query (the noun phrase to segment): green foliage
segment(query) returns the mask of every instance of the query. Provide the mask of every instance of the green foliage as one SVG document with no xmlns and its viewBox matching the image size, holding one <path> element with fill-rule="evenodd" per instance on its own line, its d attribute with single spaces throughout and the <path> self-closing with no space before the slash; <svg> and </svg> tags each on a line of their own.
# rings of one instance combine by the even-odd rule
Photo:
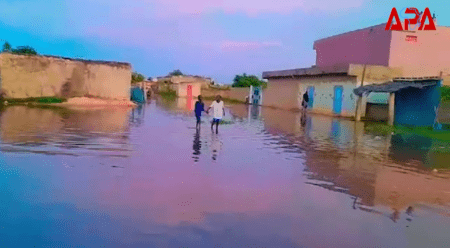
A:
<svg viewBox="0 0 450 248">
<path fill-rule="evenodd" d="M 5 42 L 2 49 L 2 52 L 10 52 L 14 54 L 29 55 L 37 55 L 37 53 L 35 49 L 29 46 L 20 46 L 14 49 L 9 42 Z"/>
<path fill-rule="evenodd" d="M 243 101 L 235 99 L 225 98 L 223 96 L 222 101 L 223 101 L 227 103 L 234 104 L 238 104 L 245 103 L 245 101 Z M 214 101 L 215 99 L 215 97 L 213 97 L 203 96 L 203 100 Z"/>
<path fill-rule="evenodd" d="M 49 97 L 31 97 L 29 98 L 14 98 L 8 99 L 6 98 L 1 100 L 9 102 L 7 103 L 9 104 L 15 104 L 34 103 L 61 103 L 66 101 L 66 99 L 65 98 Z"/>
<path fill-rule="evenodd" d="M 391 133 L 396 134 L 419 135 L 417 136 L 427 137 L 432 139 L 446 142 L 450 142 L 450 131 L 446 130 L 435 130 L 431 127 L 425 127 L 403 126 L 390 126 L 385 124 L 373 123 L 369 123 L 365 128 L 366 131 L 369 131 L 375 134 L 386 135 Z"/>
<path fill-rule="evenodd" d="M 177 96 L 177 95 L 176 91 L 171 89 L 166 89 L 168 90 L 160 91 L 159 94 L 160 95 L 165 98 L 176 98 Z"/>
<path fill-rule="evenodd" d="M 9 44 L 11 43 L 5 42 L 3 46 L 3 47 L 2 51 L 5 52 L 10 52 L 12 49 L 11 45 Z"/>
<path fill-rule="evenodd" d="M 37 53 L 34 48 L 33 48 L 29 46 L 20 46 L 16 49 L 12 49 L 12 53 L 16 54 L 29 55 L 37 55 Z"/>
<path fill-rule="evenodd" d="M 135 72 L 133 72 L 131 82 L 133 84 L 144 81 L 145 80 L 145 76 L 139 73 Z"/>
<path fill-rule="evenodd" d="M 169 76 L 180 76 L 185 75 L 178 69 L 176 70 L 175 70 L 170 73 L 169 72 Z"/>
<path fill-rule="evenodd" d="M 257 77 L 254 75 L 246 75 L 245 73 L 242 75 L 236 75 L 233 81 L 232 87 L 248 87 L 252 86 L 257 87 L 261 86 L 264 88 L 268 87 L 266 82 L 261 80 Z"/>
<path fill-rule="evenodd" d="M 443 86 L 440 88 L 441 92 L 441 100 L 446 102 L 450 102 L 450 86 Z"/>
</svg>

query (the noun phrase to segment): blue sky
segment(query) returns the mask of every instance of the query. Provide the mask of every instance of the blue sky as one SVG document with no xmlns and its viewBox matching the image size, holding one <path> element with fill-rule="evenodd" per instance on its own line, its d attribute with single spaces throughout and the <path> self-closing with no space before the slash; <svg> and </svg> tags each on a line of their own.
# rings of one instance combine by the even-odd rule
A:
<svg viewBox="0 0 450 248">
<path fill-rule="evenodd" d="M 1 0 L 0 5 L 0 44 L 6 40 L 14 46 L 29 45 L 33 47 L 41 54 L 99 60 L 107 60 L 128 62 L 132 64 L 134 70 L 151 77 L 162 76 L 175 69 L 179 69 L 185 73 L 212 77 L 219 83 L 230 83 L 236 74 L 246 73 L 261 76 L 262 72 L 268 70 L 288 69 L 312 66 L 315 62 L 315 53 L 312 48 L 314 40 L 348 31 L 386 22 L 393 6 L 399 11 L 406 7 L 415 7 L 422 11 L 426 7 L 437 14 L 439 25 L 450 26 L 449 3 L 445 1 L 395 1 L 337 0 L 333 1 L 321 0 L 306 1 L 246 0 L 115 0 L 71 0 L 63 1 L 49 0 L 45 1 L 29 0 Z"/>
</svg>

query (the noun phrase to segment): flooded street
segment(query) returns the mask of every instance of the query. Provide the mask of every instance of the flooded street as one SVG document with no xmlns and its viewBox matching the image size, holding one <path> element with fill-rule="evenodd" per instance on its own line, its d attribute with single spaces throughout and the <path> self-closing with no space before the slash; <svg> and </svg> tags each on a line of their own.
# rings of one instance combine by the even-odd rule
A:
<svg viewBox="0 0 450 248">
<path fill-rule="evenodd" d="M 196 132 L 191 103 L 184 99 L 168 100 L 158 99 L 136 109 L 74 110 L 12 106 L 0 112 L 1 149 L 0 156 L 0 247 L 446 247 L 450 241 L 450 172 L 442 168 L 449 168 L 450 154 L 444 152 L 448 147 L 428 138 L 412 136 L 384 135 L 366 131 L 365 123 L 308 114 L 306 122 L 301 124 L 300 113 L 242 105 L 227 105 L 226 124 L 219 126 L 219 134 L 212 133 L 209 126 L 210 116 L 204 116 L 201 130 Z"/>
</svg>

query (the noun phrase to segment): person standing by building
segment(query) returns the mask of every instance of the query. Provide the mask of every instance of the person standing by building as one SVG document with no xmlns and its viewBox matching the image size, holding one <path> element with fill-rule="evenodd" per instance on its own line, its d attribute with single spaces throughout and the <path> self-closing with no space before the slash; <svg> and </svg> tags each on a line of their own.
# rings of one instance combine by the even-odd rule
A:
<svg viewBox="0 0 450 248">
<path fill-rule="evenodd" d="M 302 103 L 303 111 L 306 111 L 309 101 L 309 97 L 307 91 L 305 91 L 305 93 L 303 95 Z"/>
<path fill-rule="evenodd" d="M 217 94 L 216 99 L 210 106 L 207 111 L 207 114 L 212 107 L 213 109 L 213 120 L 211 124 L 211 130 L 214 131 L 213 128 L 214 124 L 216 124 L 216 135 L 218 132 L 218 126 L 223 117 L 224 116 L 225 116 L 224 104 L 220 95 L 218 95 Z"/>
<path fill-rule="evenodd" d="M 302 106 L 302 112 L 301 119 L 302 125 L 304 125 L 306 120 L 306 112 L 309 100 L 309 97 L 307 91 L 305 91 L 304 95 L 303 93 Z"/>
<path fill-rule="evenodd" d="M 197 121 L 196 125 L 196 129 L 198 129 L 200 128 L 201 120 L 201 114 L 204 110 L 205 112 L 204 105 L 202 98 L 199 94 L 198 98 L 198 100 L 195 104 L 195 110 L 194 110 L 196 117 Z"/>
</svg>

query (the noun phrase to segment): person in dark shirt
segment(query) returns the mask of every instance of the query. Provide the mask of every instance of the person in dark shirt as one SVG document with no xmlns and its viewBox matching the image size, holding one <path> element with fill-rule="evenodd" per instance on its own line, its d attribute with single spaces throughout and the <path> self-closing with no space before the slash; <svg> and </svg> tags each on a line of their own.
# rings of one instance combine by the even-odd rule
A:
<svg viewBox="0 0 450 248">
<path fill-rule="evenodd" d="M 204 105 L 202 98 L 199 94 L 198 99 L 198 100 L 195 104 L 195 110 L 194 110 L 196 117 L 197 121 L 196 126 L 197 129 L 200 128 L 201 118 L 201 114 L 204 110 L 205 112 Z"/>
<path fill-rule="evenodd" d="M 303 95 L 303 99 L 302 104 L 303 110 L 307 110 L 306 109 L 308 105 L 309 99 L 308 93 L 306 91 Z"/>
<path fill-rule="evenodd" d="M 307 91 L 305 91 L 304 95 L 303 93 L 302 105 L 303 109 L 301 117 L 301 121 L 302 125 L 306 125 L 306 110 L 308 105 L 309 99 L 309 97 Z"/>
</svg>

